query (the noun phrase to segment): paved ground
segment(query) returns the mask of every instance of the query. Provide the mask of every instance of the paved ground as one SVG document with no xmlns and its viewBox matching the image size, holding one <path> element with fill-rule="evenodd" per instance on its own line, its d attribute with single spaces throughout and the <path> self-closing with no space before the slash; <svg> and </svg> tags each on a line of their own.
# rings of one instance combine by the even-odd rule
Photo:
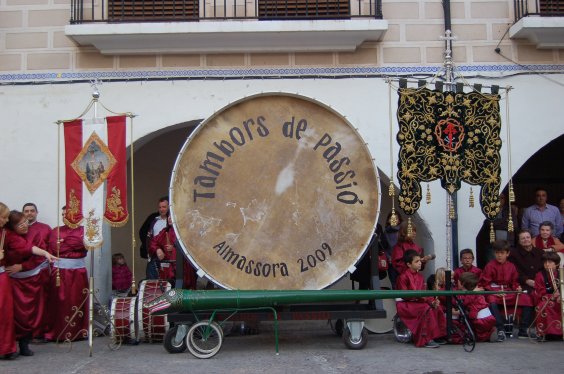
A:
<svg viewBox="0 0 564 374">
<path fill-rule="evenodd" d="M 376 373 L 531 373 L 535 372 L 552 373 L 563 373 L 561 356 L 564 351 L 564 342 L 548 342 L 540 344 L 523 339 L 512 339 L 502 343 L 479 343 L 473 353 L 466 353 L 461 346 L 448 345 L 435 349 L 416 348 L 411 345 L 396 343 L 392 334 L 370 334 L 367 346 L 362 350 L 347 350 L 340 338 L 336 336 L 324 322 L 314 321 L 282 322 L 280 337 L 280 354 L 276 355 L 274 349 L 274 335 L 270 326 L 261 324 L 260 335 L 244 336 L 233 334 L 227 336 L 221 350 L 215 357 L 206 360 L 196 359 L 188 353 L 168 354 L 160 344 L 123 345 L 119 350 L 112 351 L 107 347 L 108 339 L 103 337 L 94 339 L 93 356 L 89 357 L 88 342 L 75 342 L 69 352 L 67 346 L 52 343 L 32 346 L 36 354 L 32 357 L 20 357 L 13 361 L 0 361 L 0 374 L 19 373 L 51 373 L 56 374 L 79 373 L 227 373 Z"/>
</svg>

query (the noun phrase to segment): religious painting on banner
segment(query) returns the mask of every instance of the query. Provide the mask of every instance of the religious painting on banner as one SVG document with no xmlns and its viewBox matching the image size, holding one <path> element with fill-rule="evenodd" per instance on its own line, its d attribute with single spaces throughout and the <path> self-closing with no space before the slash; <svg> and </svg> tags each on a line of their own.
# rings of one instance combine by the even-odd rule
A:
<svg viewBox="0 0 564 374">
<path fill-rule="evenodd" d="M 492 221 L 500 210 L 499 194 L 500 182 L 500 155 L 501 141 L 500 137 L 501 123 L 499 108 L 500 95 L 486 94 L 474 91 L 469 93 L 457 92 L 444 92 L 422 88 L 400 88 L 397 116 L 399 124 L 397 139 L 400 146 L 397 175 L 400 185 L 399 203 L 405 214 L 412 215 L 418 210 L 422 196 L 420 182 L 428 182 L 439 179 L 443 188 L 451 194 L 460 189 L 461 181 L 474 185 L 481 185 L 480 202 L 483 214 Z"/>
<path fill-rule="evenodd" d="M 84 241 L 86 249 L 98 249 L 103 244 L 102 225 L 104 220 L 114 226 L 122 226 L 128 221 L 127 201 L 125 131 L 126 116 L 114 116 L 105 118 L 79 119 L 64 123 L 66 192 L 66 214 L 63 220 L 67 226 L 75 228 L 83 224 L 85 234 Z M 105 184 L 107 188 L 101 188 Z"/>
</svg>

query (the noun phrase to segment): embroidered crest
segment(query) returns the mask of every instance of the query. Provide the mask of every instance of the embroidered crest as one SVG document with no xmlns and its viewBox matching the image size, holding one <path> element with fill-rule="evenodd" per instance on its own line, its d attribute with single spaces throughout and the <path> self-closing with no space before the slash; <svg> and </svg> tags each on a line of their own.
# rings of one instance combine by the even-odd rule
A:
<svg viewBox="0 0 564 374">
<path fill-rule="evenodd" d="M 115 186 L 113 186 L 111 191 L 112 191 L 109 197 L 107 197 L 106 210 L 106 215 L 113 216 L 113 221 L 118 221 L 122 219 L 125 214 L 124 206 L 123 208 L 122 204 L 121 195 L 121 191 Z"/>
<path fill-rule="evenodd" d="M 71 166 L 80 177 L 86 186 L 88 190 L 92 193 L 105 181 L 116 163 L 116 160 L 106 145 L 95 132 L 93 132 L 74 161 Z"/>
</svg>

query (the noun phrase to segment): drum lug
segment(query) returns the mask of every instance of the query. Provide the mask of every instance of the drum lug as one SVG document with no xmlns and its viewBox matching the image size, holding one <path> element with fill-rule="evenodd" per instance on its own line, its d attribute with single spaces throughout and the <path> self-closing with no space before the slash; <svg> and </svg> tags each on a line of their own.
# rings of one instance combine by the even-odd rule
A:
<svg viewBox="0 0 564 374">
<path fill-rule="evenodd" d="M 362 332 L 364 327 L 364 320 L 346 320 L 346 325 L 348 329 L 350 332 L 350 337 L 351 341 L 356 342 L 360 341 L 362 336 Z"/>
</svg>

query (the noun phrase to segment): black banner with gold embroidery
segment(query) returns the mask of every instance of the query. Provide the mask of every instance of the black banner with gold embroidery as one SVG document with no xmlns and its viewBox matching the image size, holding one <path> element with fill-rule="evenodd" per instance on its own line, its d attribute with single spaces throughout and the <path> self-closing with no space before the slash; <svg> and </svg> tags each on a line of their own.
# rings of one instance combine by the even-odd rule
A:
<svg viewBox="0 0 564 374">
<path fill-rule="evenodd" d="M 481 186 L 480 202 L 484 216 L 493 220 L 500 210 L 499 201 L 500 173 L 500 155 L 501 141 L 500 136 L 501 122 L 499 110 L 499 95 L 482 94 L 478 92 L 462 93 L 433 91 L 426 88 L 400 88 L 397 116 L 399 124 L 397 139 L 400 146 L 397 175 L 400 185 L 399 203 L 402 210 L 410 216 L 418 210 L 422 196 L 420 182 L 429 182 L 437 179 L 441 179 L 441 185 L 451 194 L 460 189 L 461 181 Z"/>
</svg>

